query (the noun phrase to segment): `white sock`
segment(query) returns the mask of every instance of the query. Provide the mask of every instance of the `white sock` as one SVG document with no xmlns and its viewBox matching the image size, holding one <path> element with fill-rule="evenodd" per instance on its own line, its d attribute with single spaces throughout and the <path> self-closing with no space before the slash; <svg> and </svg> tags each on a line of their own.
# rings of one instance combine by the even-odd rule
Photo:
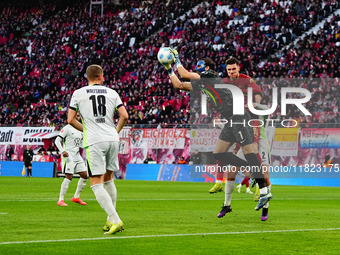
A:
<svg viewBox="0 0 340 255">
<path fill-rule="evenodd" d="M 96 199 L 100 205 L 108 215 L 108 221 L 112 222 L 113 224 L 117 224 L 121 221 L 114 207 L 113 206 L 112 201 L 109 194 L 108 193 L 105 189 L 103 185 L 103 183 L 99 184 L 98 184 L 91 186 L 91 188 L 93 191 L 95 195 Z"/>
<path fill-rule="evenodd" d="M 269 192 L 271 192 L 271 185 L 267 186 L 268 193 Z"/>
<path fill-rule="evenodd" d="M 76 191 L 74 195 L 74 198 L 79 198 L 80 194 L 83 190 L 86 185 L 86 183 L 87 179 L 80 178 L 78 182 Z"/>
<path fill-rule="evenodd" d="M 219 183 L 222 184 L 224 182 L 221 180 L 216 180 L 215 183 Z"/>
<path fill-rule="evenodd" d="M 267 187 L 264 187 L 260 189 L 260 195 L 263 195 L 264 193 L 264 195 L 268 193 L 268 191 Z"/>
<path fill-rule="evenodd" d="M 104 182 L 104 186 L 106 190 L 110 196 L 112 201 L 112 203 L 115 209 L 116 209 L 117 194 L 117 190 L 116 188 L 113 180 L 109 180 L 111 181 Z"/>
<path fill-rule="evenodd" d="M 242 184 L 237 185 L 237 188 L 241 188 L 242 186 Z"/>
<path fill-rule="evenodd" d="M 65 178 L 64 177 L 63 183 L 62 181 L 61 188 L 59 197 L 59 201 L 64 200 L 64 197 L 68 189 L 69 185 L 71 181 L 69 179 Z"/>
<path fill-rule="evenodd" d="M 268 202 L 262 207 L 265 208 L 269 208 L 269 202 Z M 268 193 L 269 192 L 271 192 L 271 185 L 267 186 Z"/>
<path fill-rule="evenodd" d="M 246 191 L 249 192 L 250 190 L 249 186 L 248 188 L 247 186 Z"/>
<path fill-rule="evenodd" d="M 235 181 L 226 181 L 225 188 L 225 199 L 224 206 L 230 206 L 231 203 L 232 193 L 235 187 Z"/>
</svg>

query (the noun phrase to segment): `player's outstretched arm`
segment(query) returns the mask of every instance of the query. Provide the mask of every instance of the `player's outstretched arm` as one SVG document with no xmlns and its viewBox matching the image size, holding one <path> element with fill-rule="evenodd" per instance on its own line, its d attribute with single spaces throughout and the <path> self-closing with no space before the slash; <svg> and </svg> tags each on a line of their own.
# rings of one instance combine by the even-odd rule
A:
<svg viewBox="0 0 340 255">
<path fill-rule="evenodd" d="M 173 73 L 170 75 L 170 79 L 172 83 L 174 88 L 176 89 L 187 90 L 185 91 L 190 91 L 192 90 L 192 86 L 190 82 L 181 82 L 177 76 Z"/>
<path fill-rule="evenodd" d="M 181 78 L 189 80 L 200 80 L 201 78 L 199 74 L 187 71 L 183 66 L 177 66 L 177 70 L 179 74 L 181 77 Z"/>
<path fill-rule="evenodd" d="M 76 114 L 78 113 L 74 110 L 70 108 L 68 110 L 68 114 L 67 123 L 71 125 L 78 130 L 82 132 L 83 132 L 83 126 L 76 118 Z"/>
<path fill-rule="evenodd" d="M 189 82 L 181 82 L 178 77 L 177 77 L 173 71 L 171 64 L 162 64 L 165 68 L 167 71 L 171 81 L 175 89 L 180 89 L 188 91 L 191 91 L 192 89 L 191 83 Z"/>
<path fill-rule="evenodd" d="M 193 79 L 198 80 L 200 80 L 200 75 L 196 73 L 190 72 L 185 69 L 180 61 L 180 59 L 179 54 L 177 50 L 173 48 L 170 48 L 170 50 L 173 54 L 174 56 L 177 69 L 178 72 L 181 77 L 181 78 L 189 80 Z"/>
<path fill-rule="evenodd" d="M 119 133 L 124 126 L 128 119 L 128 117 L 129 117 L 127 112 L 124 106 L 120 106 L 117 111 L 118 111 L 119 117 L 120 115 L 119 121 L 117 125 L 117 132 Z"/>
</svg>

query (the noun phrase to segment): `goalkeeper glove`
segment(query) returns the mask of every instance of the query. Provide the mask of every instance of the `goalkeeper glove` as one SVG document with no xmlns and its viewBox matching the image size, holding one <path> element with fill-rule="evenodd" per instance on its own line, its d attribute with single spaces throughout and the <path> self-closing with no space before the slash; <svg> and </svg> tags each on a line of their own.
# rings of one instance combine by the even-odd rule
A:
<svg viewBox="0 0 340 255">
<path fill-rule="evenodd" d="M 171 64 L 162 64 L 165 68 L 167 71 L 169 75 L 170 76 L 174 73 L 172 68 Z"/>
<path fill-rule="evenodd" d="M 180 66 L 182 66 L 182 64 L 180 60 L 178 51 L 175 49 L 171 47 L 170 48 L 170 52 L 174 55 L 175 61 L 177 68 Z"/>
</svg>

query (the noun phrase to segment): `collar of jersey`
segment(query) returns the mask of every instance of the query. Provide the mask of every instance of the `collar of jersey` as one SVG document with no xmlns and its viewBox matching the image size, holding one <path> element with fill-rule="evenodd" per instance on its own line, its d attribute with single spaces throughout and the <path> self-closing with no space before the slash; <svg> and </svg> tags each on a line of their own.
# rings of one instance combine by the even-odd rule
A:
<svg viewBox="0 0 340 255">
<path fill-rule="evenodd" d="M 89 84 L 89 86 L 97 86 L 95 85 L 100 86 L 102 85 L 99 84 Z"/>
</svg>

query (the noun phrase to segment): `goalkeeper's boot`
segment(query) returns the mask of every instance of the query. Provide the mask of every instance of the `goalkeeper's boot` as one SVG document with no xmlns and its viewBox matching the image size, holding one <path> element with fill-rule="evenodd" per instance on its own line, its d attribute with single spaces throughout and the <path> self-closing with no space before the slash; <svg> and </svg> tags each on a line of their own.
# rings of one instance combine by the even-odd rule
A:
<svg viewBox="0 0 340 255">
<path fill-rule="evenodd" d="M 86 205 L 86 203 L 79 198 L 74 198 L 73 196 L 72 201 L 81 205 Z"/>
<path fill-rule="evenodd" d="M 222 183 L 215 183 L 215 185 L 208 191 L 212 194 L 213 193 L 221 192 L 223 191 L 223 187 Z"/>
<path fill-rule="evenodd" d="M 61 200 L 57 202 L 57 205 L 60 206 L 67 206 L 69 205 L 65 203 L 64 200 Z"/>
<path fill-rule="evenodd" d="M 224 206 L 223 204 L 221 212 L 216 216 L 219 218 L 226 216 L 224 215 L 231 212 L 232 212 L 232 210 L 231 206 Z"/>
<path fill-rule="evenodd" d="M 113 224 L 112 222 L 109 222 L 109 225 L 110 229 L 106 232 L 105 233 L 105 234 L 109 234 L 110 235 L 114 234 L 118 232 L 120 232 L 124 230 L 124 225 L 122 221 L 117 224 Z"/>
<path fill-rule="evenodd" d="M 263 208 L 265 207 L 262 208 L 261 221 L 266 221 L 268 218 L 268 208 Z"/>
<path fill-rule="evenodd" d="M 265 204 L 273 198 L 272 194 L 269 192 L 266 194 L 261 194 L 259 198 L 259 201 L 255 208 L 256 211 L 257 209 L 257 211 L 262 208 Z"/>
</svg>

